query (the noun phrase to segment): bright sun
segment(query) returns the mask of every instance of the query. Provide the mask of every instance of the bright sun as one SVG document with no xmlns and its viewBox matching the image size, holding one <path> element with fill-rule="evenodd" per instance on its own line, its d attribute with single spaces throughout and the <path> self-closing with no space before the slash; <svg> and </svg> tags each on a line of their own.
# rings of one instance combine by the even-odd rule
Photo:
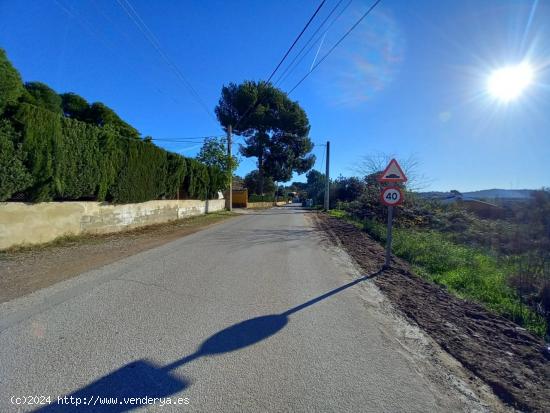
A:
<svg viewBox="0 0 550 413">
<path fill-rule="evenodd" d="M 508 102 L 515 99 L 520 96 L 525 89 L 529 86 L 533 79 L 533 71 L 531 67 L 528 63 L 525 62 L 517 65 L 505 67 L 492 72 L 488 80 L 488 89 L 491 95 L 503 102 Z"/>
</svg>

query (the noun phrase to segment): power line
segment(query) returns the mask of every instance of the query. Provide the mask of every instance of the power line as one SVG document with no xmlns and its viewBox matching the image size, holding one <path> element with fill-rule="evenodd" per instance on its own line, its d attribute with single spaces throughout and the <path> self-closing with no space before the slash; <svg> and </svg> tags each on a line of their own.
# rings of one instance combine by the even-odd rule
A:
<svg viewBox="0 0 550 413">
<path fill-rule="evenodd" d="M 173 142 L 184 143 L 200 143 L 204 142 L 204 139 L 213 138 L 218 138 L 225 137 L 225 135 L 210 135 L 206 136 L 190 138 L 178 138 L 170 139 L 156 138 L 152 138 L 152 140 L 159 141 Z"/>
<path fill-rule="evenodd" d="M 311 69 L 288 93 L 289 94 L 293 92 L 319 65 L 323 62 L 342 41 L 361 23 L 363 19 L 369 15 L 372 11 L 382 0 L 376 0 L 371 6 L 357 21 L 333 46 Z"/>
<path fill-rule="evenodd" d="M 326 0 L 323 0 L 317 8 L 314 13 L 304 27 L 297 37 L 296 37 L 294 41 L 283 57 L 273 71 L 269 77 L 267 81 L 268 84 L 291 51 L 308 27 L 320 10 L 324 4 L 325 4 Z"/>
<path fill-rule="evenodd" d="M 143 20 L 135 9 L 128 0 L 117 0 L 118 4 L 129 17 L 146 39 L 158 53 L 171 70 L 175 73 L 177 78 L 182 82 L 194 98 L 214 121 L 217 121 L 199 94 L 176 64 L 171 60 L 162 48 L 158 39 Z"/>
<path fill-rule="evenodd" d="M 165 61 L 175 72 L 183 82 L 192 94 L 207 113 L 211 117 L 216 120 L 199 94 L 186 77 L 178 66 L 170 59 L 166 53 L 162 48 L 158 39 L 143 20 L 137 11 L 132 5 L 129 0 L 121 0 L 126 3 L 132 12 L 134 14 L 150 36 L 149 41 L 161 55 Z M 145 35 L 142 29 L 139 30 Z M 134 18 L 134 24 L 136 21 Z M 138 26 L 139 29 L 139 23 Z"/>
<path fill-rule="evenodd" d="M 305 52 L 299 59 L 296 63 L 285 76 L 280 79 L 281 83 L 285 81 L 295 70 L 301 63 L 305 57 L 309 54 L 311 50 L 328 32 L 331 28 L 347 9 L 351 4 L 354 0 L 350 0 L 340 11 L 330 23 L 320 36 L 318 36 L 316 40 L 309 46 Z M 310 70 L 312 70 L 310 66 Z"/>
<path fill-rule="evenodd" d="M 112 27 L 126 39 L 136 52 L 138 52 L 142 57 L 145 56 L 142 47 L 140 48 L 136 42 L 127 31 L 122 29 L 119 24 L 115 23 L 111 17 L 106 13 L 105 13 L 101 7 L 97 2 L 99 0 L 91 0 L 94 8 Z M 155 90 L 159 95 L 164 95 L 163 98 L 169 97 L 174 103 L 179 105 L 180 101 L 173 96 L 173 91 L 165 91 L 160 85 L 157 79 L 153 79 L 156 85 Z M 135 67 L 128 63 L 128 59 L 121 59 L 126 64 L 135 72 Z M 160 67 L 163 63 L 158 62 L 154 62 Z M 136 74 L 141 78 L 145 77 L 140 73 Z M 114 50 L 113 48 L 110 49 Z"/>
<path fill-rule="evenodd" d="M 310 44 L 312 40 L 327 21 L 332 15 L 342 2 L 344 0 L 339 0 L 338 2 L 321 23 L 310 37 L 308 40 L 296 55 L 279 77 L 277 81 L 275 82 L 276 84 L 281 82 L 281 80 L 290 69 L 294 63 L 300 56 L 306 47 Z"/>
<path fill-rule="evenodd" d="M 324 4 L 325 4 L 326 0 L 322 0 L 322 1 L 308 21 L 299 34 L 295 39 L 292 44 L 277 65 L 265 83 L 269 83 L 275 74 L 287 57 L 296 44 L 310 24 L 318 13 Z M 238 120 L 232 129 L 236 129 L 241 123 L 253 110 L 259 106 L 260 102 L 258 99 L 254 104 L 252 104 Z"/>
</svg>

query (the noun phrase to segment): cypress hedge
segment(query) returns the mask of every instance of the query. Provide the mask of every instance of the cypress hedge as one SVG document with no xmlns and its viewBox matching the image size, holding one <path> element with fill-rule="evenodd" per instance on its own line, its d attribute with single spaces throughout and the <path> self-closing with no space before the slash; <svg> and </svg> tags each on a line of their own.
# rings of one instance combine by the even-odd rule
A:
<svg viewBox="0 0 550 413">
<path fill-rule="evenodd" d="M 9 122 L 5 120 L 0 120 L 0 200 L 9 198 L 12 194 L 23 190 L 32 184 L 32 177 L 23 164 L 23 153 L 20 144 L 15 143 L 19 140 L 19 136 Z"/>
<path fill-rule="evenodd" d="M 11 64 L 8 59 L 4 50 L 0 48 L 0 114 L 4 111 L 5 107 L 9 104 L 17 101 L 24 91 L 23 84 L 19 73 Z"/>
<path fill-rule="evenodd" d="M 15 198 L 31 202 L 73 200 L 106 200 L 119 203 L 142 202 L 157 199 L 172 199 L 184 197 L 195 199 L 205 199 L 215 196 L 218 190 L 224 190 L 227 184 L 226 174 L 216 168 L 207 166 L 199 161 L 168 152 L 149 141 L 138 138 L 132 133 L 125 137 L 121 128 L 110 124 L 99 126 L 73 119 L 32 104 L 21 102 L 4 113 L 4 119 L 0 125 L 0 144 L 3 154 L 0 158 L 0 172 L 4 175 L 0 181 L 0 201 Z"/>
</svg>

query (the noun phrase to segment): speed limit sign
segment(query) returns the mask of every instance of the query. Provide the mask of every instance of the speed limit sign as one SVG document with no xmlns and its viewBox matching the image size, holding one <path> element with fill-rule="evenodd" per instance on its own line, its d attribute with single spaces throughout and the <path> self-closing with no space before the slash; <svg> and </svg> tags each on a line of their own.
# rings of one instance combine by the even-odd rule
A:
<svg viewBox="0 0 550 413">
<path fill-rule="evenodd" d="M 382 190 L 381 195 L 381 202 L 388 206 L 395 206 L 401 204 L 403 201 L 403 197 L 402 193 L 400 189 L 396 187 L 387 187 Z"/>
</svg>

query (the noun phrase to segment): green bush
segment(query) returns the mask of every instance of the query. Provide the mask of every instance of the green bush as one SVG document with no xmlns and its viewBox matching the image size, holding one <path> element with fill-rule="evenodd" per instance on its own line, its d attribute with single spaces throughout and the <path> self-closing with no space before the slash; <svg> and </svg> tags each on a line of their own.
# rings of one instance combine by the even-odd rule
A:
<svg viewBox="0 0 550 413">
<path fill-rule="evenodd" d="M 109 125 L 100 128 L 99 135 L 100 158 L 98 163 L 100 167 L 100 174 L 98 186 L 97 198 L 100 202 L 106 200 L 113 201 L 112 188 L 116 182 L 120 172 L 123 167 L 126 157 L 125 148 L 120 144 L 120 136 L 114 127 Z"/>
<path fill-rule="evenodd" d="M 187 162 L 183 157 L 177 154 L 168 152 L 167 157 L 167 175 L 165 189 L 165 197 L 168 199 L 175 199 L 179 197 L 179 195 L 184 193 L 183 185 L 184 179 L 187 173 Z"/>
<path fill-rule="evenodd" d="M 252 194 L 250 194 L 248 200 L 250 202 L 274 202 L 275 200 L 275 198 L 273 194 L 260 195 Z"/>
<path fill-rule="evenodd" d="M 107 200 L 118 203 L 141 202 L 150 200 L 183 197 L 203 199 L 217 196 L 217 191 L 225 189 L 228 183 L 227 175 L 216 166 L 208 166 L 194 159 L 187 159 L 177 154 L 168 152 L 152 143 L 151 139 L 141 139 L 139 132 L 119 117 L 112 109 L 99 102 L 89 105 L 85 99 L 73 93 L 58 94 L 45 84 L 38 82 L 29 82 L 23 85 L 19 74 L 6 57 L 5 52 L 0 48 L 0 200 L 8 200 L 15 194 L 22 195 L 25 201 L 36 202 L 56 200 L 96 199 L 100 201 Z"/>
<path fill-rule="evenodd" d="M 187 175 L 184 181 L 188 197 L 194 199 L 206 199 L 209 194 L 209 186 L 210 178 L 207 166 L 194 159 L 187 159 Z"/>
<path fill-rule="evenodd" d="M 417 231 L 410 229 L 396 228 L 394 234 L 393 249 L 394 253 L 420 268 L 422 273 L 434 282 L 445 286 L 460 297 L 472 299 L 482 303 L 494 311 L 514 321 L 540 336 L 544 336 L 546 329 L 544 318 L 533 311 L 523 304 L 518 295 L 508 284 L 507 279 L 514 269 L 513 265 L 505 261 L 500 262 L 490 255 L 478 249 L 454 243 L 443 234 L 433 231 Z"/>
<path fill-rule="evenodd" d="M 60 95 L 62 102 L 62 109 L 65 116 L 79 120 L 85 120 L 90 107 L 88 103 L 85 99 L 78 95 L 74 93 L 65 93 Z"/>
<path fill-rule="evenodd" d="M 26 200 L 34 202 L 49 201 L 55 198 L 56 188 L 60 189 L 61 183 L 59 177 L 63 162 L 63 141 L 61 116 L 50 111 L 29 104 L 25 103 L 19 105 L 14 117 L 15 124 L 19 126 L 22 136 L 22 149 L 26 155 L 24 164 L 33 177 L 33 186 L 26 190 Z"/>
<path fill-rule="evenodd" d="M 138 140 L 128 140 L 121 140 L 120 144 L 125 148 L 125 154 L 124 165 L 118 177 L 111 190 L 112 200 L 117 203 L 129 203 L 142 202 L 159 198 L 165 194 L 167 173 L 167 152 L 150 143 Z"/>
<path fill-rule="evenodd" d="M 120 128 L 111 124 L 100 127 L 63 116 L 46 109 L 27 103 L 22 103 L 14 107 L 13 122 L 17 131 L 3 133 L 16 136 L 2 139 L 3 153 L 9 153 L 13 162 L 7 164 L 7 157 L 1 168 L 13 170 L 11 178 L 2 180 L 2 199 L 9 199 L 14 193 L 24 191 L 26 201 L 38 202 L 42 201 L 87 199 L 108 200 L 118 203 L 140 202 L 164 198 L 173 199 L 178 196 L 199 199 L 213 197 L 227 186 L 227 175 L 216 167 L 210 167 L 193 159 L 187 159 L 177 154 L 168 152 L 149 141 L 121 135 Z"/>
<path fill-rule="evenodd" d="M 55 162 L 60 165 L 57 178 L 58 184 L 55 197 L 59 199 L 92 199 L 96 197 L 101 176 L 100 167 L 101 153 L 99 143 L 100 130 L 90 125 L 67 118 L 62 118 L 62 155 L 60 159 Z"/>
<path fill-rule="evenodd" d="M 26 169 L 23 164 L 23 154 L 20 145 L 16 143 L 19 137 L 9 122 L 1 119 L 0 124 L 0 201 L 6 200 L 13 194 L 17 192 L 22 191 L 32 184 L 32 178 Z"/>
<path fill-rule="evenodd" d="M 25 82 L 25 88 L 29 94 L 26 96 L 30 96 L 30 102 L 28 102 L 46 109 L 56 113 L 61 114 L 62 112 L 62 98 L 55 91 L 45 84 L 40 82 Z"/>
<path fill-rule="evenodd" d="M 4 50 L 0 48 L 0 114 L 2 113 L 7 105 L 11 103 L 15 103 L 19 97 L 23 94 L 24 88 L 21 78 L 18 72 L 9 61 Z"/>
<path fill-rule="evenodd" d="M 229 177 L 227 172 L 220 169 L 220 168 L 213 166 L 208 166 L 209 180 L 209 191 L 208 198 L 217 198 L 217 194 L 219 190 L 224 189 L 228 186 L 229 182 Z"/>
<path fill-rule="evenodd" d="M 479 302 L 501 315 L 518 323 L 543 338 L 547 329 L 545 318 L 525 305 L 516 291 L 508 285 L 509 274 L 513 273 L 516 266 L 511 260 L 498 260 L 486 252 L 480 249 L 455 243 L 448 234 L 432 230 L 419 230 L 411 228 L 394 227 L 392 249 L 395 254 L 411 263 L 419 275 L 445 287 L 457 296 Z M 363 220 L 355 218 L 343 211 L 331 211 L 331 215 L 348 220 L 363 229 L 377 241 L 386 242 L 386 225 L 374 219 Z"/>
</svg>

